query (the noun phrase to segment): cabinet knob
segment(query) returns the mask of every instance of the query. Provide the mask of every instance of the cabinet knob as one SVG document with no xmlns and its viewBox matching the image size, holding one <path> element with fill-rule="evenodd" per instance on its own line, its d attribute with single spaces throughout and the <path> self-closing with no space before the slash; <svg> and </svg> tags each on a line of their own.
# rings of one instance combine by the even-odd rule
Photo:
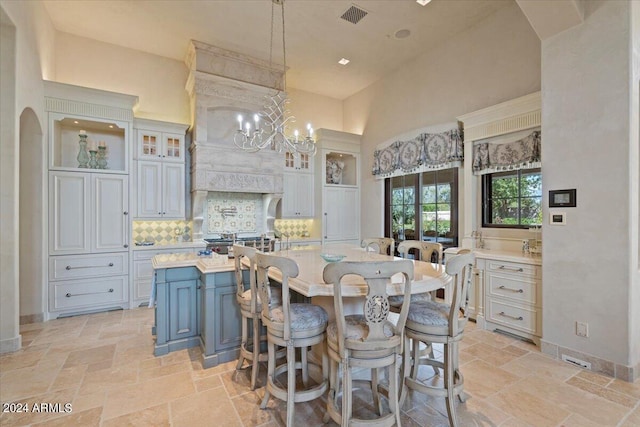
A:
<svg viewBox="0 0 640 427">
<path fill-rule="evenodd" d="M 159 215 L 162 215 L 162 212 L 158 212 Z"/>
<path fill-rule="evenodd" d="M 166 212 L 162 212 L 163 215 L 166 215 Z"/>
<path fill-rule="evenodd" d="M 123 214 L 123 215 L 127 216 L 125 215 L 128 215 L 128 211 L 124 211 Z"/>
<path fill-rule="evenodd" d="M 124 244 L 124 248 L 128 248 L 130 246 L 128 244 Z"/>
</svg>

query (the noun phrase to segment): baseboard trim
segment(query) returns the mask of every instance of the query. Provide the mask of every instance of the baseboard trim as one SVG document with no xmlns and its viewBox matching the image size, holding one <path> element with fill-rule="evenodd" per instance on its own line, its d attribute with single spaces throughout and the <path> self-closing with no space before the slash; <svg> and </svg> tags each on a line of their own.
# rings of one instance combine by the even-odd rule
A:
<svg viewBox="0 0 640 427">
<path fill-rule="evenodd" d="M 10 339 L 0 340 L 0 354 L 8 353 L 13 352 L 20 350 L 22 343 L 22 339 L 21 335 L 17 335 L 19 336 Z"/>
<path fill-rule="evenodd" d="M 19 319 L 19 324 L 22 325 L 34 323 L 39 323 L 43 322 L 45 317 L 43 313 L 39 313 L 37 314 L 25 315 L 21 315 Z"/>
<path fill-rule="evenodd" d="M 547 341 L 541 340 L 541 352 L 550 356 L 557 360 L 561 360 L 563 354 L 589 362 L 592 365 L 590 371 L 594 372 L 625 381 L 629 382 L 633 382 L 640 378 L 640 364 L 633 366 L 628 366 L 619 364 L 585 353 L 571 349 L 559 346 L 558 345 Z"/>
</svg>

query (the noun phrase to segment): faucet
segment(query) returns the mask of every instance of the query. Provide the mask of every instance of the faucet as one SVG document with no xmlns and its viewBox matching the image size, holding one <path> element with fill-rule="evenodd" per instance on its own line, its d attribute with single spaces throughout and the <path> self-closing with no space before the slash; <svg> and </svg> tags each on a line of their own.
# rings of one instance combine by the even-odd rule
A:
<svg viewBox="0 0 640 427">
<path fill-rule="evenodd" d="M 485 243 L 482 237 L 482 233 L 483 232 L 474 230 L 473 232 L 472 230 L 471 236 L 474 240 L 474 246 L 479 249 L 483 249 L 485 245 Z"/>
</svg>

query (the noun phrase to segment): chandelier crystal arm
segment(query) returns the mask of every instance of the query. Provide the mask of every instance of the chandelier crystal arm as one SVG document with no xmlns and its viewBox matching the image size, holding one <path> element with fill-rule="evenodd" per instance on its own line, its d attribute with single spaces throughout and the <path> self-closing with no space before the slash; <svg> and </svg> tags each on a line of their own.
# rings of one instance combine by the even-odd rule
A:
<svg viewBox="0 0 640 427">
<path fill-rule="evenodd" d="M 262 111 L 254 116 L 255 129 L 251 130 L 251 120 L 246 120 L 244 128 L 242 116 L 238 117 L 239 126 L 234 136 L 234 142 L 237 147 L 248 152 L 255 152 L 268 148 L 279 152 L 286 151 L 294 154 L 307 154 L 312 156 L 316 154 L 316 146 L 312 128 L 310 122 L 307 126 L 307 136 L 301 136 L 296 129 L 293 137 L 286 134 L 289 130 L 288 126 L 297 120 L 286 107 L 290 102 L 286 92 L 287 86 L 286 73 L 287 69 L 286 50 L 284 0 L 272 0 L 271 29 L 269 60 L 270 69 L 272 68 L 275 26 L 275 5 L 281 6 L 282 33 L 283 63 L 283 91 L 278 91 L 274 96 L 266 96 L 265 104 Z"/>
</svg>

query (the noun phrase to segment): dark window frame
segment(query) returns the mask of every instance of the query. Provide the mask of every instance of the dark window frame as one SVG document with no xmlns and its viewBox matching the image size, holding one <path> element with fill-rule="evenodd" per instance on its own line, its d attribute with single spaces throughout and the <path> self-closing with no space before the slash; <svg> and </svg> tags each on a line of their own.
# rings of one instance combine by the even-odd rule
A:
<svg viewBox="0 0 640 427">
<path fill-rule="evenodd" d="M 512 229 L 528 229 L 533 225 L 529 224 L 521 224 L 523 218 L 520 216 L 523 196 L 520 194 L 521 186 L 522 173 L 536 173 L 536 172 L 542 176 L 541 168 L 532 168 L 530 169 L 520 169 L 516 171 L 510 171 L 498 172 L 482 175 L 482 228 L 489 228 Z M 487 221 L 487 220 L 492 218 L 493 214 L 491 201 L 488 197 L 491 193 L 492 180 L 494 177 L 514 175 L 514 172 L 517 176 L 518 182 L 518 224 L 498 224 Z M 542 203 L 542 191 L 540 195 L 541 196 L 537 197 Z"/>
<path fill-rule="evenodd" d="M 429 171 L 405 175 L 403 179 L 413 180 L 414 191 L 415 233 L 416 240 L 423 239 L 422 211 L 421 207 L 422 203 L 423 174 L 436 174 L 434 185 L 449 183 L 451 185 L 450 212 L 450 232 L 453 240 L 451 243 L 443 244 L 444 247 L 458 246 L 459 242 L 459 168 Z M 393 178 L 386 178 L 384 186 L 385 190 L 384 207 L 385 205 L 385 236 L 389 237 L 393 237 L 392 196 L 392 182 Z M 438 171 L 442 174 L 451 173 L 452 180 L 442 181 L 438 180 Z M 436 241 L 438 241 L 443 237 L 436 235 Z M 437 196 L 435 205 L 438 206 Z"/>
</svg>

